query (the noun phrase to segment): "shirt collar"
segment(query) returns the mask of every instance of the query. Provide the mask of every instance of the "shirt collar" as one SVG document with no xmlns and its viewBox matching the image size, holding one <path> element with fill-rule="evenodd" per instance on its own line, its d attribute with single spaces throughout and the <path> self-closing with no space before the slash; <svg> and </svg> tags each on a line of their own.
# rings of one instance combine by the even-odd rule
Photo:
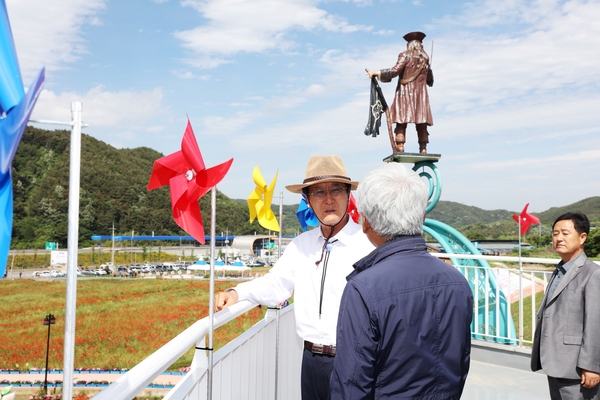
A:
<svg viewBox="0 0 600 400">
<path fill-rule="evenodd" d="M 562 260 L 557 266 L 558 268 L 562 268 L 566 274 L 567 271 L 568 273 L 569 268 L 574 265 L 577 260 L 585 253 L 583 252 L 582 252 L 574 258 L 563 264 Z"/>
<path fill-rule="evenodd" d="M 330 238 L 330 242 L 336 240 L 340 242 L 346 246 L 349 246 L 351 241 L 352 236 L 359 230 L 363 229 L 359 224 L 355 223 L 350 217 L 349 220 L 345 226 L 334 236 Z M 316 237 L 316 243 L 321 246 L 326 237 L 323 233 L 320 226 L 316 228 L 318 230 L 318 234 Z"/>
</svg>

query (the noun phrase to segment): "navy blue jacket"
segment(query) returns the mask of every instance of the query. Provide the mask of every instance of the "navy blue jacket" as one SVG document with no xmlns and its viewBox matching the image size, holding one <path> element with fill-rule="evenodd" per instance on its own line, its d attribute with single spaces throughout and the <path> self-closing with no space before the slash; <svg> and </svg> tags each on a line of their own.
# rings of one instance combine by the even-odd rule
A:
<svg viewBox="0 0 600 400">
<path fill-rule="evenodd" d="M 383 399 L 460 399 L 469 369 L 471 341 L 470 330 L 473 308 L 473 296 L 469 285 L 461 273 L 452 266 L 428 254 L 422 235 L 400 237 L 385 243 L 354 265 L 355 271 L 348 276 L 340 307 L 337 332 L 337 353 L 331 380 L 331 400 Z"/>
</svg>

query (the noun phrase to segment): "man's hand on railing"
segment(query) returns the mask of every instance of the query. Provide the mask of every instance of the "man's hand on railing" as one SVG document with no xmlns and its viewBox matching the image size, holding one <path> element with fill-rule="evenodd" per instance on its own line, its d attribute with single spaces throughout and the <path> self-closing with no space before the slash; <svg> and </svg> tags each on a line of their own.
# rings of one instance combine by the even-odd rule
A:
<svg viewBox="0 0 600 400">
<path fill-rule="evenodd" d="M 215 296 L 214 305 L 214 311 L 217 312 L 222 310 L 238 302 L 238 292 L 233 289 L 229 289 L 224 292 L 219 293 Z"/>
</svg>

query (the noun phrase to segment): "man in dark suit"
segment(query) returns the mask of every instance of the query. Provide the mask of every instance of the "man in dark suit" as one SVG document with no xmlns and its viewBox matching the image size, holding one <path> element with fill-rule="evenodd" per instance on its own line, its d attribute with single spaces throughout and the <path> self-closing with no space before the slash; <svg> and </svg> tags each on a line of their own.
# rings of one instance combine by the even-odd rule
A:
<svg viewBox="0 0 600 400">
<path fill-rule="evenodd" d="M 566 213 L 557 218 L 553 226 L 553 247 L 562 259 L 553 274 L 537 314 L 537 322 L 532 353 L 531 367 L 533 371 L 542 369 L 548 376 L 551 399 L 599 399 L 598 386 L 600 379 L 600 266 L 587 259 L 583 247 L 589 233 L 589 219 L 582 213 Z"/>
</svg>

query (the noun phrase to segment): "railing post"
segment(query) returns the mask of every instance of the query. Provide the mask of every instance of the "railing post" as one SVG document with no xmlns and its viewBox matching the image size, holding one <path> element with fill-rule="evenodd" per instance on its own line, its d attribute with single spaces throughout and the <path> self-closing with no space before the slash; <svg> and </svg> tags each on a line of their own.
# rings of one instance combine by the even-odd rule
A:
<svg viewBox="0 0 600 400">
<path fill-rule="evenodd" d="M 279 326 L 280 307 L 279 306 L 275 307 L 269 307 L 265 316 L 265 319 L 268 321 L 274 318 L 276 321 L 276 328 L 275 351 L 275 371 L 274 394 L 274 400 L 278 400 L 278 381 L 279 377 L 278 373 L 279 367 L 279 339 L 280 341 L 279 334 L 280 324 Z"/>
<path fill-rule="evenodd" d="M 522 347 L 523 345 L 523 332 L 524 328 L 523 317 L 523 270 L 521 252 L 522 243 L 521 242 L 521 218 L 519 215 L 519 239 L 518 243 L 519 249 L 518 253 L 519 261 L 519 329 L 518 333 L 519 341 L 519 346 Z"/>
<path fill-rule="evenodd" d="M 477 334 L 479 333 L 479 290 L 480 292 L 479 283 L 479 269 L 477 266 L 473 266 L 474 278 L 474 302 L 475 306 L 474 321 L 474 333 Z"/>
<path fill-rule="evenodd" d="M 500 290 L 500 285 L 501 284 L 497 283 L 495 293 L 495 332 L 495 336 L 499 339 L 502 333 L 500 330 L 501 325 L 500 320 L 501 308 L 500 299 L 501 301 Z M 510 271 L 508 271 L 508 287 L 510 287 L 510 278 L 511 276 Z M 509 310 L 510 308 L 510 294 L 509 292 L 507 301 Z M 508 328 L 505 336 L 509 337 L 508 332 Z"/>
<path fill-rule="evenodd" d="M 208 357 L 206 351 L 202 349 L 206 348 L 206 336 L 203 336 L 203 338 L 197 342 L 196 347 L 190 368 L 190 370 L 196 369 L 201 370 L 208 370 Z"/>
<path fill-rule="evenodd" d="M 485 311 L 484 318 L 485 330 L 484 330 L 486 337 L 489 336 L 489 328 L 490 324 L 489 313 L 490 313 L 489 306 L 489 290 L 488 269 L 484 269 L 484 296 L 485 294 L 484 303 Z"/>
</svg>

